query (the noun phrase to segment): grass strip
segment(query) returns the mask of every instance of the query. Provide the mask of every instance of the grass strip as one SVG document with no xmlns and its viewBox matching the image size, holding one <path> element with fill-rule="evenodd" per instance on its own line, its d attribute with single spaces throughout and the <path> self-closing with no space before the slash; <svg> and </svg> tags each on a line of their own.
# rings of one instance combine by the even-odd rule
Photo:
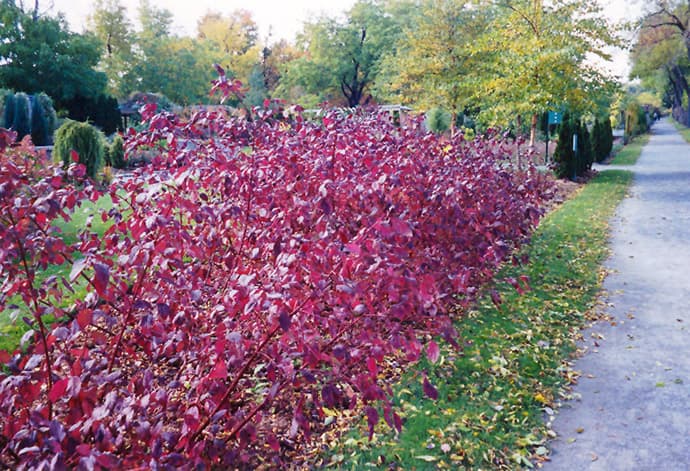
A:
<svg viewBox="0 0 690 471">
<path fill-rule="evenodd" d="M 635 165 L 641 153 L 643 147 L 648 143 L 650 136 L 649 134 L 644 134 L 634 138 L 633 140 L 618 151 L 610 163 L 613 165 Z"/>
<path fill-rule="evenodd" d="M 672 123 L 673 123 L 675 127 L 679 132 L 686 142 L 690 143 L 690 128 L 687 127 L 680 123 L 674 119 L 672 119 Z"/>
<path fill-rule="evenodd" d="M 88 219 L 90 221 L 90 231 L 102 236 L 111 223 L 102 221 L 100 217 L 100 211 L 107 210 L 112 207 L 112 199 L 106 194 L 96 202 L 85 201 L 70 214 L 71 219 L 67 221 L 57 219 L 54 225 L 60 229 L 63 240 L 69 245 L 76 243 L 78 239 L 78 233 L 86 227 Z M 21 319 L 26 316 L 31 317 L 28 310 L 18 294 L 10 300 L 9 304 L 15 303 L 19 308 L 20 313 L 14 323 L 10 317 L 10 309 L 0 311 L 0 350 L 12 352 L 20 345 L 21 338 L 31 327 Z M 72 267 L 69 262 L 59 266 L 55 265 L 50 266 L 45 270 L 37 273 L 36 280 L 37 285 L 50 276 L 61 276 L 68 277 Z M 74 293 L 64 292 L 65 296 L 61 303 L 64 307 L 70 305 L 75 299 L 82 298 L 86 295 L 86 287 L 82 280 L 77 280 L 73 285 Z M 50 318 L 46 320 L 49 324 L 54 319 Z"/>
<path fill-rule="evenodd" d="M 423 360 L 394 386 L 396 404 L 404 420 L 403 430 L 398 436 L 381 422 L 372 441 L 368 441 L 365 421 L 360 422 L 338 440 L 329 444 L 330 452 L 324 461 L 339 469 L 391 469 L 410 470 L 433 469 L 505 469 L 530 468 L 549 454 L 547 442 L 552 434 L 543 420 L 560 394 L 564 395 L 575 373 L 568 367 L 580 330 L 586 323 L 600 289 L 603 273 L 601 266 L 607 255 L 608 222 L 632 179 L 632 173 L 625 171 L 609 170 L 600 173 L 575 196 L 543 220 L 524 252 L 529 255 L 529 263 L 505 266 L 496 280 L 527 275 L 532 289 L 520 296 L 508 283 L 500 282 L 497 287 L 503 301 L 498 308 L 486 297 L 479 300 L 475 309 L 462 318 L 457 326 L 463 342 L 461 352 L 442 344 L 441 358 L 435 365 Z M 435 401 L 424 398 L 422 383 L 424 373 L 438 389 L 439 399 Z"/>
</svg>

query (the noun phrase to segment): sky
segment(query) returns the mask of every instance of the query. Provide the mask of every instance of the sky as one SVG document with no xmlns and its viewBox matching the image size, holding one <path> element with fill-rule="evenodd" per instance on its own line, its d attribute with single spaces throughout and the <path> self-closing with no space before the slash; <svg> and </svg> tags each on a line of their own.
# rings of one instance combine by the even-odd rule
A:
<svg viewBox="0 0 690 471">
<path fill-rule="evenodd" d="M 174 15 L 173 32 L 183 35 L 193 35 L 196 30 L 197 20 L 210 10 L 228 14 L 237 9 L 250 10 L 259 27 L 261 40 L 266 39 L 270 29 L 272 40 L 285 39 L 292 40 L 300 30 L 304 21 L 321 14 L 336 15 L 342 13 L 355 3 L 355 0 L 251 0 L 150 0 L 153 6 L 170 10 Z M 87 15 L 92 11 L 94 3 L 92 0 L 52 0 L 54 6 L 53 10 L 64 12 L 74 32 L 82 32 Z M 130 17 L 134 21 L 139 0 L 120 0 L 128 9 Z M 50 0 L 43 0 L 49 6 Z"/>
<path fill-rule="evenodd" d="M 331 16 L 341 14 L 355 3 L 356 0 L 180 0 L 150 0 L 155 7 L 169 9 L 174 15 L 173 32 L 182 35 L 195 35 L 197 20 L 209 11 L 217 11 L 223 13 L 229 13 L 237 9 L 245 9 L 250 11 L 259 27 L 260 40 L 272 42 L 281 39 L 293 40 L 305 21 L 323 14 Z M 53 12 L 60 11 L 64 13 L 72 29 L 77 32 L 83 32 L 87 16 L 91 13 L 94 5 L 93 0 L 42 0 L 41 5 L 53 5 Z M 644 0 L 600 0 L 604 11 L 611 20 L 631 19 L 640 15 Z M 626 51 L 613 51 L 614 61 L 608 68 L 616 75 L 623 79 L 627 78 L 629 66 Z M 139 0 L 121 0 L 130 13 L 130 18 L 134 21 Z"/>
</svg>

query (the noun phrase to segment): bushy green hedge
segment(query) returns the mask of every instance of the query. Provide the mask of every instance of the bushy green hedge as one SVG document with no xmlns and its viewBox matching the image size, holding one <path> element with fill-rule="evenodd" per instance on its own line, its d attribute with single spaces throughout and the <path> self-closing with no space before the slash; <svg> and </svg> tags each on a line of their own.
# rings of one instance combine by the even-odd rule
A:
<svg viewBox="0 0 690 471">
<path fill-rule="evenodd" d="M 98 171 L 102 165 L 104 158 L 104 138 L 101 132 L 91 125 L 87 123 L 68 120 L 57 131 L 55 137 L 54 154 L 55 158 L 61 161 L 67 167 L 72 161 L 72 151 L 77 152 L 79 159 L 79 163 L 85 165 L 87 173 L 90 177 L 95 178 Z"/>
</svg>

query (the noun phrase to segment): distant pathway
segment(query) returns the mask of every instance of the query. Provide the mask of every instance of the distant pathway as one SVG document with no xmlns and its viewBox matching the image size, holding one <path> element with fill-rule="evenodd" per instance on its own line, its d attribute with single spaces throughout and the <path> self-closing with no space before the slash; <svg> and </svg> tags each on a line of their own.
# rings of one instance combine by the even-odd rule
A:
<svg viewBox="0 0 690 471">
<path fill-rule="evenodd" d="M 620 205 L 612 224 L 611 255 L 606 267 L 614 271 L 604 282 L 610 305 L 606 312 L 613 316 L 617 326 L 602 322 L 585 332 L 587 352 L 574 366 L 582 375 L 574 391 L 580 398 L 564 403 L 552 425 L 559 437 L 552 442 L 551 462 L 543 466 L 545 470 L 659 471 L 690 470 L 690 148 L 668 120 L 662 120 L 654 125 L 652 136 L 633 171 L 636 175 L 629 196 Z"/>
</svg>

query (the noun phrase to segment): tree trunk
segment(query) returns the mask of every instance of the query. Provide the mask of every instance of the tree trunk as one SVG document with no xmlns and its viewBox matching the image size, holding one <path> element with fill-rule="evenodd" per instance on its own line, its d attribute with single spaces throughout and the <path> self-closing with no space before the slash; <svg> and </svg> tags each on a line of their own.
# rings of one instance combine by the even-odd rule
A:
<svg viewBox="0 0 690 471">
<path fill-rule="evenodd" d="M 532 148 L 535 146 L 536 141 L 537 129 L 538 120 L 538 116 L 535 112 L 532 116 L 531 121 L 530 134 L 529 147 Z"/>
<path fill-rule="evenodd" d="M 521 163 L 520 148 L 520 136 L 522 125 L 522 117 L 519 113 L 517 116 L 517 127 L 515 135 L 516 151 L 516 155 L 517 167 L 519 171 L 522 167 Z"/>
<path fill-rule="evenodd" d="M 674 65 L 669 71 L 674 90 L 674 105 L 677 105 L 681 112 L 682 117 L 680 121 L 686 126 L 690 126 L 688 117 L 690 116 L 689 110 L 684 110 L 682 106 L 683 99 L 683 95 L 686 95 L 690 101 L 690 87 L 680 66 Z"/>
</svg>

